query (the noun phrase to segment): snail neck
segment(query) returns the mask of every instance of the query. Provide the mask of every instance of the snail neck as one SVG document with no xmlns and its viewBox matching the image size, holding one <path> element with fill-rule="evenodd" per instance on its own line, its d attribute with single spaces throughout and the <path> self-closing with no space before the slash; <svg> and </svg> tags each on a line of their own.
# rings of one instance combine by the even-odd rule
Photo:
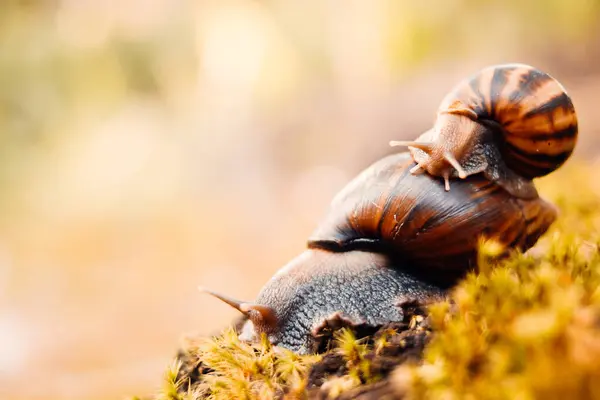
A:
<svg viewBox="0 0 600 400">
<path fill-rule="evenodd" d="M 410 171 L 414 173 L 416 169 L 423 169 L 433 176 L 444 177 L 445 187 L 448 192 L 450 185 L 449 181 L 451 177 L 458 177 L 463 179 L 470 175 L 481 172 L 487 168 L 487 164 L 484 159 L 474 162 L 472 158 L 474 149 L 480 152 L 483 143 L 489 140 L 490 135 L 487 128 L 473 119 L 474 112 L 461 110 L 457 112 L 448 111 L 440 112 L 433 128 L 425 133 L 418 139 L 418 143 L 408 143 L 408 146 L 419 145 L 412 153 L 418 166 Z"/>
<path fill-rule="evenodd" d="M 489 165 L 486 155 L 494 139 L 493 133 L 483 120 L 479 120 L 477 114 L 471 109 L 454 104 L 452 107 L 439 112 L 434 127 L 424 133 L 415 141 L 390 141 L 391 146 L 408 146 L 417 165 L 409 171 L 414 174 L 426 171 L 431 175 L 444 178 L 446 192 L 450 190 L 450 178 L 457 177 L 464 179 L 471 175 L 486 171 Z"/>
</svg>

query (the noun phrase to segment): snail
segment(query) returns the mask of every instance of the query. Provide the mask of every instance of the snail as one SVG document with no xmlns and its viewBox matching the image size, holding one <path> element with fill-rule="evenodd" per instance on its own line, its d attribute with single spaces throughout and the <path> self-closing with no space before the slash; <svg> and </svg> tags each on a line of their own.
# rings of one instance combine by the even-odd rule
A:
<svg viewBox="0 0 600 400">
<path fill-rule="evenodd" d="M 434 127 L 418 137 L 416 141 L 390 141 L 391 146 L 407 146 L 417 164 L 410 172 L 417 174 L 426 171 L 432 175 L 444 179 L 446 192 L 450 190 L 450 178 L 464 178 L 474 174 L 483 173 L 488 179 L 496 182 L 514 196 L 529 199 L 539 196 L 531 179 L 546 175 L 561 166 L 570 156 L 576 143 L 578 132 L 578 122 L 573 102 L 562 85 L 550 75 L 531 66 L 523 64 L 504 64 L 484 68 L 472 76 L 462 81 L 449 92 L 439 106 Z"/>
<path fill-rule="evenodd" d="M 305 250 L 282 268 L 267 282 L 254 302 L 243 302 L 207 289 L 203 290 L 242 312 L 248 319 L 241 330 L 240 339 L 253 342 L 264 333 L 271 343 L 301 354 L 314 353 L 319 348 L 319 337 L 327 327 L 350 325 L 378 325 L 388 322 L 403 321 L 402 303 L 416 301 L 423 303 L 437 300 L 444 296 L 446 288 L 475 264 L 480 235 L 496 240 L 509 248 L 529 249 L 555 220 L 557 212 L 554 206 L 540 198 L 522 199 L 513 196 L 496 183 L 481 176 L 472 176 L 456 182 L 452 191 L 447 194 L 443 182 L 428 174 L 410 174 L 416 164 L 407 151 L 385 157 L 371 165 L 341 190 L 331 203 L 329 212 L 310 237 Z"/>
<path fill-rule="evenodd" d="M 326 329 L 334 329 L 344 326 L 380 326 L 391 321 L 403 321 L 403 312 L 400 306 L 405 302 L 418 301 L 425 303 L 443 298 L 443 289 L 415 278 L 400 268 L 392 268 L 391 260 L 383 254 L 365 251 L 331 252 L 320 249 L 307 249 L 288 263 L 275 274 L 260 292 L 254 302 L 243 302 L 205 288 L 199 289 L 223 301 L 246 315 L 248 319 L 242 326 L 239 339 L 248 342 L 257 342 L 261 334 L 265 334 L 271 344 L 302 354 L 316 353 L 320 343 L 319 338 Z"/>
</svg>

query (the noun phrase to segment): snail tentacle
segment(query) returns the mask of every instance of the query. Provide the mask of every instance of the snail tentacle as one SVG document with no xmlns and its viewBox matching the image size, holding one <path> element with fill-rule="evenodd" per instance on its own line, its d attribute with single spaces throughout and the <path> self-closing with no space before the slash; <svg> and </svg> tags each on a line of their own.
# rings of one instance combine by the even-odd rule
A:
<svg viewBox="0 0 600 400">
<path fill-rule="evenodd" d="M 434 143 L 432 142 L 426 142 L 404 141 L 390 141 L 390 146 L 395 147 L 400 147 L 398 146 L 407 147 L 414 147 L 426 152 L 429 153 L 433 150 Z"/>
<path fill-rule="evenodd" d="M 452 154 L 448 151 L 447 151 L 445 152 L 444 153 L 444 157 L 455 169 L 458 173 L 458 174 L 461 179 L 465 179 L 467 176 L 467 174 L 460 164 Z M 444 177 L 449 178 L 450 174 L 449 173 L 445 173 Z"/>
</svg>

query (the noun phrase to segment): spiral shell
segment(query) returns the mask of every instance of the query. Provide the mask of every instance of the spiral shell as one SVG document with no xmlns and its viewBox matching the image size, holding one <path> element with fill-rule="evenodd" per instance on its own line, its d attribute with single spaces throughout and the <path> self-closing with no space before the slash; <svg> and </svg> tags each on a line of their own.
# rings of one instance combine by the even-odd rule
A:
<svg viewBox="0 0 600 400">
<path fill-rule="evenodd" d="M 531 66 L 520 64 L 507 64 L 484 69 L 474 76 L 459 84 L 441 103 L 440 111 L 447 109 L 457 100 L 468 106 L 477 115 L 477 119 L 495 121 L 502 127 L 503 139 L 501 152 L 507 165 L 523 177 L 530 178 L 544 176 L 558 168 L 568 159 L 575 147 L 578 131 L 578 122 L 574 106 L 571 99 L 561 84 L 551 76 Z"/>
<path fill-rule="evenodd" d="M 376 251 L 409 260 L 420 269 L 431 275 L 443 275 L 444 271 L 460 275 L 474 266 L 480 238 L 494 239 L 510 248 L 525 250 L 531 247 L 555 220 L 557 213 L 555 207 L 538 197 L 529 201 L 513 197 L 498 185 L 479 175 L 455 182 L 451 192 L 445 192 L 443 183 L 428 174 L 412 175 L 410 171 L 415 165 L 409 153 L 399 153 L 380 160 L 367 169 L 336 196 L 326 217 L 313 233 L 308 242 L 308 247 L 338 251 L 359 250 Z"/>
<path fill-rule="evenodd" d="M 461 178 L 481 172 L 489 179 L 496 181 L 513 195 L 523 198 L 533 198 L 538 194 L 530 180 L 546 175 L 560 167 L 572 155 L 578 135 L 578 122 L 573 102 L 562 85 L 548 74 L 526 64 L 505 64 L 485 68 L 456 85 L 441 102 L 434 128 L 424 134 L 414 142 L 392 142 L 392 144 L 409 146 L 415 160 L 419 165 L 413 172 L 423 169 L 435 176 L 444 177 L 448 189 L 448 178 L 457 176 Z"/>
</svg>

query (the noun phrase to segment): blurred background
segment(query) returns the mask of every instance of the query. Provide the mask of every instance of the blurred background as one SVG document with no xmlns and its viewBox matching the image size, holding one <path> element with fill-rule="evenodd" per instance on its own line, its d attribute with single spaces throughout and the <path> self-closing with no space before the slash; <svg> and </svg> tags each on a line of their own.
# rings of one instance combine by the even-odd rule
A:
<svg viewBox="0 0 600 400">
<path fill-rule="evenodd" d="M 556 76 L 572 95 L 579 114 L 581 135 L 575 157 L 596 162 L 600 140 L 600 0 L 476 0 L 309 0 L 300 2 L 291 0 L 73 0 L 3 1 L 0 11 L 0 399 L 106 399 L 153 392 L 184 334 L 216 332 L 230 322 L 236 311 L 197 291 L 199 284 L 250 300 L 275 271 L 299 252 L 335 193 L 360 171 L 381 156 L 392 153 L 388 140 L 414 138 L 432 124 L 439 101 L 456 82 L 487 64 L 510 62 L 530 63 Z"/>
</svg>

